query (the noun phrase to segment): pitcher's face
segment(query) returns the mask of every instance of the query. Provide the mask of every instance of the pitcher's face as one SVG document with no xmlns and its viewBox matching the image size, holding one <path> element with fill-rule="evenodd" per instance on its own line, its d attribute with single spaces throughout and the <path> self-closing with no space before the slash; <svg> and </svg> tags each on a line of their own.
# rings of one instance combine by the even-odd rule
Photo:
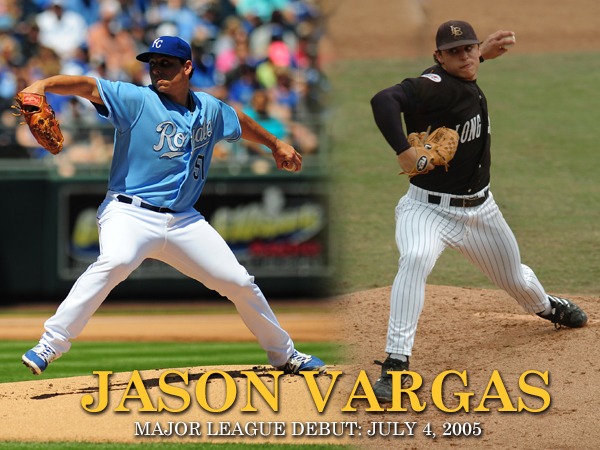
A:
<svg viewBox="0 0 600 450">
<path fill-rule="evenodd" d="M 480 61 L 480 52 L 479 45 L 470 45 L 460 46 L 446 50 L 437 50 L 435 54 L 438 61 L 445 71 L 454 76 L 468 81 L 472 81 L 476 80 Z"/>
</svg>

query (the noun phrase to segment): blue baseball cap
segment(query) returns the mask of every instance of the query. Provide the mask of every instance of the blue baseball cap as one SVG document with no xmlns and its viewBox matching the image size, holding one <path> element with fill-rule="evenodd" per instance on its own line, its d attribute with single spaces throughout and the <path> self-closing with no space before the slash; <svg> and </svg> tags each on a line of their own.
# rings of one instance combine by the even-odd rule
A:
<svg viewBox="0 0 600 450">
<path fill-rule="evenodd" d="M 178 37 L 172 36 L 162 36 L 155 39 L 150 46 L 148 51 L 137 55 L 136 59 L 143 62 L 148 62 L 152 54 L 159 54 L 174 57 L 185 60 L 192 60 L 191 49 L 188 43 Z"/>
</svg>

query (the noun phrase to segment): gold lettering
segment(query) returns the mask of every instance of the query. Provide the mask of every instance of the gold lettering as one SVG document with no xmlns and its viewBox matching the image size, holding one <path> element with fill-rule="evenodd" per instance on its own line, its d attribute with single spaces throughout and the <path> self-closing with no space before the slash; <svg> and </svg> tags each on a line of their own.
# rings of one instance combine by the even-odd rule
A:
<svg viewBox="0 0 600 450">
<path fill-rule="evenodd" d="M 236 384 L 232 377 L 228 373 L 221 371 L 210 371 L 203 374 L 199 379 L 196 386 L 196 400 L 203 409 L 210 412 L 222 412 L 230 408 L 235 401 L 237 392 Z M 208 379 L 215 374 L 221 375 L 225 383 L 225 399 L 222 406 L 219 408 L 214 408 L 209 405 L 207 398 L 207 389 Z"/>
<path fill-rule="evenodd" d="M 183 402 L 181 407 L 176 409 L 167 406 L 161 397 L 158 398 L 158 412 L 165 410 L 172 413 L 177 413 L 185 411 L 189 407 L 191 400 L 189 392 L 183 388 L 170 385 L 166 380 L 166 377 L 171 374 L 179 376 L 187 387 L 189 380 L 188 372 L 179 372 L 174 370 L 172 371 L 166 371 L 162 373 L 159 379 L 159 389 L 165 394 L 180 398 Z"/>
<path fill-rule="evenodd" d="M 278 379 L 283 373 L 283 371 L 274 371 L 270 372 L 274 378 L 274 393 L 272 394 L 256 373 L 252 371 L 241 371 L 241 373 L 247 377 L 248 384 L 247 385 L 247 405 L 240 410 L 244 412 L 252 412 L 259 411 L 252 404 L 251 397 L 252 399 L 252 386 L 256 387 L 256 389 L 274 412 L 279 412 L 279 406 L 278 402 L 279 398 L 279 388 Z"/>
<path fill-rule="evenodd" d="M 478 407 L 473 410 L 476 412 L 488 412 L 491 410 L 485 406 L 486 399 L 499 398 L 504 406 L 497 411 L 501 412 L 513 412 L 518 410 L 512 405 L 510 398 L 498 370 L 494 370 L 491 376 L 483 397 Z M 499 395 L 491 395 L 490 390 L 495 387 Z"/>
<path fill-rule="evenodd" d="M 101 412 L 107 407 L 108 403 L 108 391 L 109 393 L 108 385 L 109 377 L 112 373 L 112 371 L 94 371 L 93 374 L 98 376 L 98 406 L 94 409 L 88 408 L 94 403 L 94 399 L 91 394 L 87 394 L 82 397 L 81 401 L 81 405 L 85 411 L 92 413 L 96 413 Z"/>
<path fill-rule="evenodd" d="M 403 408 L 401 404 L 402 394 L 404 393 L 408 395 L 412 410 L 416 412 L 420 412 L 424 410 L 426 406 L 426 402 L 421 403 L 416 392 L 423 385 L 423 380 L 419 373 L 408 371 L 390 371 L 388 372 L 392 377 L 392 392 L 394 393 L 397 387 L 399 395 L 392 395 L 392 404 L 388 411 L 399 412 L 407 411 L 407 408 Z M 401 378 L 403 374 L 406 374 L 412 378 L 412 384 L 407 388 L 403 388 Z"/>
<path fill-rule="evenodd" d="M 364 410 L 368 412 L 379 412 L 385 410 L 379 405 L 372 387 L 365 371 L 361 370 L 358 376 L 347 403 L 341 410 L 343 412 L 355 412 L 357 409 L 351 405 L 352 401 L 357 398 L 363 398 L 368 400 L 370 406 Z M 366 394 L 362 395 L 355 394 L 360 386 Z"/>
<path fill-rule="evenodd" d="M 538 375 L 547 387 L 549 383 L 549 371 L 542 372 L 531 370 L 523 373 L 519 379 L 519 386 L 522 392 L 529 395 L 541 398 L 543 401 L 542 407 L 538 409 L 529 408 L 519 396 L 518 402 L 518 411 L 520 412 L 524 409 L 529 412 L 536 413 L 543 412 L 550 406 L 551 400 L 549 392 L 541 388 L 529 385 L 525 379 L 530 375 Z"/>
<path fill-rule="evenodd" d="M 328 389 L 324 397 L 321 394 L 318 386 L 314 377 L 318 374 L 315 372 L 301 372 L 305 379 L 313 400 L 319 412 L 323 412 L 326 405 L 331 394 L 337 379 L 342 373 L 341 371 L 328 371 L 327 374 L 332 376 L 332 379 Z"/>
<path fill-rule="evenodd" d="M 127 387 L 119 405 L 114 411 L 117 412 L 127 412 L 130 410 L 124 406 L 125 402 L 130 399 L 139 399 L 143 406 L 139 411 L 142 412 L 157 412 L 156 408 L 154 407 L 138 371 L 134 370 L 132 374 Z M 129 394 L 133 386 L 137 392 L 137 395 Z"/>
<path fill-rule="evenodd" d="M 463 409 L 467 412 L 469 412 L 469 398 L 475 394 L 471 392 L 454 393 L 455 396 L 459 398 L 459 403 L 457 407 L 452 409 L 447 407 L 443 400 L 443 384 L 447 376 L 452 375 L 457 375 L 461 380 L 465 388 L 468 384 L 468 379 L 466 370 L 462 372 L 452 370 L 448 370 L 439 374 L 434 380 L 431 391 L 432 399 L 437 408 L 444 412 L 451 413 L 457 412 Z"/>
</svg>

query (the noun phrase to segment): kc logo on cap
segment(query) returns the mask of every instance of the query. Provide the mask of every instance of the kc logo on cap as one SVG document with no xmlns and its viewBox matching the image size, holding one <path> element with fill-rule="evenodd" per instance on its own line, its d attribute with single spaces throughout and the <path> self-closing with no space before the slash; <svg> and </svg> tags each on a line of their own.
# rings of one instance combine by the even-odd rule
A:
<svg viewBox="0 0 600 450">
<path fill-rule="evenodd" d="M 148 51 L 140 54 L 135 58 L 138 60 L 144 62 L 148 62 L 152 54 L 164 55 L 178 58 L 186 61 L 192 59 L 190 45 L 180 38 L 175 36 L 162 36 L 155 39 L 150 46 Z"/>
<path fill-rule="evenodd" d="M 163 40 L 164 39 L 158 38 L 156 39 L 155 39 L 151 46 L 151 48 L 155 48 L 157 49 L 161 48 L 161 47 Z"/>
</svg>

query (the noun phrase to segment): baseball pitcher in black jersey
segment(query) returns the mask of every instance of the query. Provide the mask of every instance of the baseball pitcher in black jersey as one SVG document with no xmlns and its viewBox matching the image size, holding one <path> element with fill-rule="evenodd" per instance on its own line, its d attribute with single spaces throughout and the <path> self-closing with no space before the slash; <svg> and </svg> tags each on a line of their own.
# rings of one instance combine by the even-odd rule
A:
<svg viewBox="0 0 600 450">
<path fill-rule="evenodd" d="M 440 25 L 436 35 L 435 64 L 416 78 L 409 78 L 376 94 L 371 101 L 375 121 L 384 138 L 396 153 L 403 172 L 414 173 L 417 162 L 417 150 L 408 143 L 407 134 L 445 127 L 456 130 L 459 137 L 458 148 L 448 167 L 429 165 L 427 172 L 411 176 L 408 192 L 400 200 L 396 208 L 396 241 L 400 252 L 399 269 L 392 286 L 386 349 L 387 359 L 382 364 L 381 376 L 374 385 L 375 394 L 381 402 L 392 401 L 392 371 L 408 371 L 418 322 L 424 304 L 426 280 L 444 249 L 449 246 L 460 252 L 500 288 L 504 290 L 528 312 L 549 320 L 557 326 L 576 328 L 586 325 L 587 315 L 571 301 L 547 294 L 531 268 L 521 263 L 519 249 L 513 233 L 501 214 L 490 189 L 491 131 L 486 98 L 476 81 L 480 62 L 503 55 L 515 41 L 514 32 L 499 30 L 480 43 L 472 26 L 465 21 L 451 20 Z M 411 382 L 406 373 L 401 378 L 402 385 Z M 400 117 L 404 118 L 405 132 Z"/>
</svg>

